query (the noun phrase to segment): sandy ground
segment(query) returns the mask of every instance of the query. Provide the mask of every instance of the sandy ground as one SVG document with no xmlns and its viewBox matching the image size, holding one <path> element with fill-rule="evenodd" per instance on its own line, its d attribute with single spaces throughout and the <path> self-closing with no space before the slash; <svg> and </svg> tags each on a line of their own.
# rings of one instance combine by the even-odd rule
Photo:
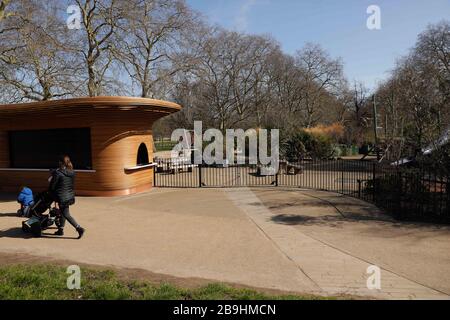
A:
<svg viewBox="0 0 450 320">
<path fill-rule="evenodd" d="M 286 292 L 329 294 L 354 294 L 384 298 L 446 298 L 450 292 L 450 279 L 446 272 L 450 269 L 450 231 L 448 227 L 393 222 L 375 208 L 363 202 L 331 193 L 275 188 L 262 188 L 242 191 L 225 189 L 155 189 L 150 192 L 129 197 L 109 198 L 78 198 L 72 213 L 88 231 L 82 240 L 75 240 L 76 232 L 68 224 L 65 237 L 57 238 L 51 235 L 55 230 L 48 230 L 43 238 L 37 239 L 24 235 L 20 229 L 21 219 L 14 216 L 18 205 L 6 195 L 0 197 L 0 264 L 30 257 L 55 261 L 65 261 L 130 270 L 139 270 L 156 278 L 181 279 L 193 284 L 217 281 Z M 345 273 L 362 273 L 367 263 L 378 265 L 388 272 L 390 290 L 375 294 L 362 290 L 353 290 L 352 285 L 365 286 L 360 278 L 348 283 Z M 244 205 L 233 193 L 237 191 L 241 195 L 249 194 L 256 199 Z M 325 268 L 336 260 L 352 267 L 346 270 Z M 264 218 L 251 210 L 252 205 L 267 209 Z M 334 276 L 327 285 L 327 274 Z"/>
</svg>

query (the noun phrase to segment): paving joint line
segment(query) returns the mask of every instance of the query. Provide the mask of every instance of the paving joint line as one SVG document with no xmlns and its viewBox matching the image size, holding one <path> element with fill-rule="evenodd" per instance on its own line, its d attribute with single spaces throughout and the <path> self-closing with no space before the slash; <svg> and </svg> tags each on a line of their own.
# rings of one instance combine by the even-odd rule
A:
<svg viewBox="0 0 450 320">
<path fill-rule="evenodd" d="M 343 249 L 337 247 L 327 242 L 300 231 L 296 230 L 297 232 L 301 232 L 304 235 L 329 247 L 334 249 L 340 252 L 371 265 L 375 265 L 375 264 L 365 259 L 355 255 Z M 425 284 L 419 282 L 415 280 L 409 278 L 396 272 L 384 267 L 380 269 L 402 278 L 416 284 L 445 295 L 450 296 L 448 293 L 444 292 L 439 289 L 433 288 Z M 349 218 L 342 214 L 342 212 L 331 202 L 327 200 L 307 194 L 303 192 L 299 192 L 302 194 L 322 201 L 331 204 L 345 219 L 350 220 L 354 220 L 351 218 Z"/>
<path fill-rule="evenodd" d="M 279 252 L 295 265 L 298 270 L 318 288 L 321 292 L 326 293 L 326 291 L 314 280 L 294 261 L 293 258 L 288 255 L 267 233 L 248 213 L 247 210 L 244 209 L 245 214 L 247 219 L 258 228 L 267 239 L 277 248 Z M 251 189 L 247 189 L 260 201 L 263 204 L 261 200 L 255 195 Z M 227 194 L 229 194 L 229 191 L 227 190 Z"/>
</svg>

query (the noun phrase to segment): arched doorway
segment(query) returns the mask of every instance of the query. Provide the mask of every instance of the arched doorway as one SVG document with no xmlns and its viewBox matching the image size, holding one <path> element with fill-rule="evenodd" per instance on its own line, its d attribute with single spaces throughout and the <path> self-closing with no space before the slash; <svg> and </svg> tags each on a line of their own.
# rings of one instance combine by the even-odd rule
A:
<svg viewBox="0 0 450 320">
<path fill-rule="evenodd" d="M 141 143 L 138 150 L 137 159 L 137 166 L 149 165 L 149 157 L 148 150 L 145 144 L 146 143 Z"/>
</svg>

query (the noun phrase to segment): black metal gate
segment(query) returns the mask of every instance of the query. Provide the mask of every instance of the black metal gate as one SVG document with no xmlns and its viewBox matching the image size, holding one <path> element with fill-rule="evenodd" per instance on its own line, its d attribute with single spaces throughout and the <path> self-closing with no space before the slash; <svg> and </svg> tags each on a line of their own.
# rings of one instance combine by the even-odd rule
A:
<svg viewBox="0 0 450 320">
<path fill-rule="evenodd" d="M 375 163 L 364 161 L 336 160 L 306 161 L 293 163 L 281 162 L 279 171 L 271 175 L 264 174 L 259 165 L 239 165 L 217 166 L 195 165 L 183 163 L 176 163 L 169 159 L 159 160 L 154 178 L 155 186 L 160 187 L 183 188 L 208 187 L 220 188 L 229 187 L 252 187 L 279 186 L 326 190 L 342 193 L 362 196 L 365 185 L 375 177 Z"/>
<path fill-rule="evenodd" d="M 155 170 L 154 183 L 156 187 L 185 188 L 200 188 L 204 187 L 217 188 L 248 187 L 287 187 L 311 189 L 330 191 L 372 202 L 392 212 L 396 217 L 406 219 L 437 220 L 450 223 L 450 198 L 449 177 L 436 174 L 429 171 L 395 167 L 390 165 L 382 165 L 376 162 L 355 160 L 309 160 L 293 163 L 281 162 L 279 171 L 270 175 L 264 175 L 261 167 L 256 165 L 198 166 L 185 163 L 177 163 L 169 159 L 159 160 L 157 170 Z"/>
</svg>

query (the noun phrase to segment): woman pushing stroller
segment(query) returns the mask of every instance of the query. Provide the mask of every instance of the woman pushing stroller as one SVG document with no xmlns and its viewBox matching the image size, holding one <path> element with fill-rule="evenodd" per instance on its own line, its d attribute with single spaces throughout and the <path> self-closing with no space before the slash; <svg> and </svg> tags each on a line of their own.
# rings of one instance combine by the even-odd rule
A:
<svg viewBox="0 0 450 320">
<path fill-rule="evenodd" d="M 75 174 L 73 165 L 68 155 L 62 155 L 59 160 L 59 168 L 52 173 L 49 190 L 54 196 L 61 213 L 61 223 L 55 235 L 60 236 L 64 236 L 64 228 L 66 219 L 75 228 L 78 233 L 78 240 L 82 237 L 85 231 L 70 214 L 70 206 L 75 203 L 74 182 L 75 178 Z"/>
</svg>

